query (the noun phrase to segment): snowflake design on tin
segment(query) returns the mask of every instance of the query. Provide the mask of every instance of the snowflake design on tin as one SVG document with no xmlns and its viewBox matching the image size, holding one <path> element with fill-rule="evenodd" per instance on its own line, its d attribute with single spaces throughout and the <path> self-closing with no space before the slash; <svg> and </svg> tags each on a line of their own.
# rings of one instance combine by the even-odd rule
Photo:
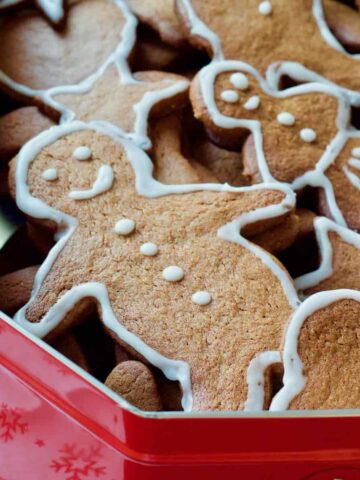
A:
<svg viewBox="0 0 360 480">
<path fill-rule="evenodd" d="M 4 442 L 12 441 L 17 434 L 25 434 L 28 430 L 28 423 L 22 420 L 22 415 L 19 410 L 20 409 L 10 407 L 6 404 L 2 404 L 0 408 L 0 439 Z"/>
<path fill-rule="evenodd" d="M 73 444 L 66 444 L 59 450 L 59 457 L 51 462 L 50 467 L 56 473 L 62 473 L 67 475 L 63 480 L 83 480 L 89 478 L 93 479 L 102 477 L 106 472 L 106 467 L 102 466 L 98 463 L 101 458 L 100 446 L 87 448 L 77 447 Z"/>
</svg>

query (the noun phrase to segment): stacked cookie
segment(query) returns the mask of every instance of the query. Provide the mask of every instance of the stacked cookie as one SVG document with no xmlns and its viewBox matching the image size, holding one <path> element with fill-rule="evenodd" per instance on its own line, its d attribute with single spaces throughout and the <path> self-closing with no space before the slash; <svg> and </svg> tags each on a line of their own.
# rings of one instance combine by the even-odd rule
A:
<svg viewBox="0 0 360 480">
<path fill-rule="evenodd" d="M 166 1 L 80 0 L 65 4 L 43 1 L 31 8 L 20 1 L 0 3 L 0 83 L 3 99 L 0 134 L 3 181 L 8 174 L 9 191 L 25 224 L 4 249 L 0 283 L 0 307 L 20 325 L 45 340 L 139 408 L 147 410 L 260 410 L 359 408 L 360 341 L 358 335 L 360 320 L 359 234 L 360 220 L 360 131 L 356 129 L 360 99 L 360 11 L 334 0 L 211 1 L 191 0 Z M 12 254 L 20 243 L 25 254 L 22 262 Z"/>
</svg>

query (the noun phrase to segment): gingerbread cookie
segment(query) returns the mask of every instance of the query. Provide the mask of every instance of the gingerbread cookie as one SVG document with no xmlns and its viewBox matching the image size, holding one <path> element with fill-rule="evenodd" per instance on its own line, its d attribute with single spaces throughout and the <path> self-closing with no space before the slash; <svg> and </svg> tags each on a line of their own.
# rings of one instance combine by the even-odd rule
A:
<svg viewBox="0 0 360 480">
<path fill-rule="evenodd" d="M 320 292 L 309 297 L 294 314 L 286 333 L 283 352 L 284 374 L 284 386 L 273 399 L 270 410 L 274 411 L 288 409 L 294 410 L 311 409 L 348 409 L 360 407 L 360 393 L 358 382 L 360 372 L 359 339 L 358 335 L 360 311 L 360 291 L 342 289 L 329 292 Z"/>
<path fill-rule="evenodd" d="M 0 310 L 9 315 L 13 315 L 18 310 L 27 303 L 31 295 L 35 275 L 38 269 L 38 266 L 32 266 L 6 274 L 0 277 Z"/>
<path fill-rule="evenodd" d="M 360 28 L 359 13 L 349 6 L 341 3 L 337 0 L 324 0 L 323 5 L 325 17 L 330 29 L 343 46 L 350 52 L 358 53 L 360 50 Z"/>
<path fill-rule="evenodd" d="M 340 224 L 358 228 L 357 210 L 352 207 L 358 200 L 360 184 L 355 172 L 359 167 L 356 155 L 360 155 L 358 151 L 359 133 L 350 128 L 350 106 L 335 88 L 315 83 L 289 88 L 281 92 L 274 92 L 252 67 L 241 62 L 225 61 L 215 63 L 203 68 L 193 83 L 191 95 L 196 115 L 212 133 L 213 137 L 220 140 L 226 138 L 227 142 L 241 143 L 245 141 L 244 150 L 244 173 L 252 177 L 253 182 L 266 181 L 279 181 L 289 183 L 296 191 L 308 186 L 321 188 L 320 210 Z"/>
<path fill-rule="evenodd" d="M 314 227 L 319 247 L 321 262 L 318 269 L 302 276 L 296 279 L 295 283 L 298 289 L 307 296 L 319 291 L 331 290 L 344 288 L 360 290 L 360 282 L 358 270 L 358 266 L 360 261 L 360 235 L 346 228 L 340 226 L 327 218 L 319 217 L 314 220 Z"/>
<path fill-rule="evenodd" d="M 149 148 L 147 133 L 147 120 L 150 114 L 163 114 L 183 103 L 187 97 L 188 83 L 184 77 L 158 72 L 147 72 L 132 76 L 127 63 L 136 42 L 136 20 L 125 3 L 121 0 L 114 2 L 107 0 L 83 0 L 70 5 L 65 33 L 57 33 L 42 19 L 30 13 L 5 21 L 0 32 L 0 83 L 6 90 L 30 103 L 39 104 L 54 116 L 60 118 L 62 123 L 75 118 L 100 122 L 112 122 L 114 131 L 121 136 L 126 135 L 145 148 Z"/>
<path fill-rule="evenodd" d="M 161 411 L 163 408 L 157 387 L 152 373 L 147 366 L 140 362 L 136 361 L 124 361 L 116 366 L 109 375 L 104 384 L 122 397 L 132 405 L 142 410 L 149 411 Z"/>
<path fill-rule="evenodd" d="M 60 23 L 64 18 L 64 11 L 63 0 L 34 0 L 35 5 L 46 17 L 50 21 L 55 24 Z M 0 0 L 0 14 L 2 11 L 6 12 L 7 10 L 14 9 L 20 6 L 21 7 L 26 4 L 25 0 Z"/>
<path fill-rule="evenodd" d="M 281 185 L 264 185 L 238 188 L 220 184 L 165 185 L 153 179 L 150 158 L 132 143 L 109 135 L 107 130 L 81 123 L 73 123 L 54 128 L 39 135 L 24 147 L 13 164 L 10 182 L 19 208 L 31 217 L 56 223 L 61 234 L 38 273 L 31 301 L 16 314 L 16 321 L 42 337 L 74 321 L 79 301 L 91 298 L 98 303 L 103 322 L 112 334 L 164 372 L 169 379 L 179 381 L 183 392 L 183 409 L 262 409 L 264 400 L 263 373 L 270 364 L 279 362 L 278 349 L 285 322 L 299 301 L 288 274 L 274 258 L 239 234 L 240 230 L 254 234 L 286 217 L 295 206 L 292 191 Z"/>
<path fill-rule="evenodd" d="M 156 0 L 150 0 L 146 1 L 140 0 L 128 0 L 128 4 L 130 8 L 139 19 L 159 33 L 161 39 L 165 42 L 176 47 L 180 47 L 186 45 L 187 42 L 186 37 L 182 32 L 179 20 L 175 11 L 175 0 L 167 0 L 160 2 Z"/>
<path fill-rule="evenodd" d="M 15 155 L 26 142 L 39 133 L 44 130 L 49 128 L 54 124 L 51 120 L 40 112 L 36 107 L 22 107 L 0 117 L 0 159 L 7 162 Z"/>
<path fill-rule="evenodd" d="M 198 0 L 178 0 L 177 5 L 192 42 L 198 46 L 204 48 L 217 60 L 227 59 L 244 61 L 252 65 L 262 76 L 266 73 L 268 81 L 274 89 L 278 88 L 281 78 L 286 75 L 296 77 L 302 81 L 308 81 L 308 75 L 315 71 L 318 80 L 335 84 L 346 90 L 352 102 L 359 104 L 360 81 L 360 63 L 357 56 L 348 54 L 331 32 L 326 22 L 321 0 L 274 0 L 263 2 L 255 2 L 251 0 L 212 0 L 205 2 Z"/>
</svg>

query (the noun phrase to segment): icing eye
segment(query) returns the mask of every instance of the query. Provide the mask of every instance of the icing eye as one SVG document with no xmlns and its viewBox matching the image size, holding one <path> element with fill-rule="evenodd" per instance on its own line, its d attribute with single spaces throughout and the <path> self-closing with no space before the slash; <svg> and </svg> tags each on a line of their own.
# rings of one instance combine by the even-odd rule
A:
<svg viewBox="0 0 360 480">
<path fill-rule="evenodd" d="M 239 73 L 233 73 L 230 77 L 230 81 L 235 88 L 242 90 L 246 90 L 249 86 L 249 81 L 246 75 L 242 73 L 238 72 Z"/>
<path fill-rule="evenodd" d="M 118 221 L 115 225 L 114 230 L 118 235 L 122 235 L 125 236 L 131 234 L 135 229 L 136 225 L 134 221 L 126 218 L 127 219 L 122 219 Z"/>
<path fill-rule="evenodd" d="M 251 96 L 244 105 L 244 108 L 248 110 L 256 110 L 260 105 L 260 97 L 258 96 Z"/>
<path fill-rule="evenodd" d="M 258 9 L 259 13 L 264 16 L 269 15 L 272 13 L 272 5 L 270 1 L 262 1 L 259 6 Z"/>
<path fill-rule="evenodd" d="M 197 304 L 202 306 L 207 305 L 212 301 L 212 298 L 209 292 L 205 291 L 198 291 L 193 294 L 191 298 L 193 303 Z"/>
<path fill-rule="evenodd" d="M 300 137 L 303 141 L 307 143 L 311 143 L 315 141 L 317 137 L 317 136 L 316 132 L 313 129 L 307 128 L 300 130 Z"/>
<path fill-rule="evenodd" d="M 239 96 L 237 92 L 233 90 L 225 90 L 221 92 L 221 99 L 226 102 L 229 103 L 234 103 L 238 101 L 239 100 Z"/>
<path fill-rule="evenodd" d="M 57 168 L 49 168 L 42 173 L 42 178 L 47 181 L 53 181 L 57 179 L 58 177 L 58 173 Z"/>
<path fill-rule="evenodd" d="M 92 152 L 90 148 L 86 146 L 78 146 L 73 152 L 73 157 L 77 160 L 82 161 L 90 159 L 92 155 Z"/>
</svg>

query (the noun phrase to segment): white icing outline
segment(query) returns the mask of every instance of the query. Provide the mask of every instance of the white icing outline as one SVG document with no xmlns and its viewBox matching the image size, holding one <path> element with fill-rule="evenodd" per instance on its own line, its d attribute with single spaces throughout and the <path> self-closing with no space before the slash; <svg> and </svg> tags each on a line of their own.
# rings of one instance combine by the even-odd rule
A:
<svg viewBox="0 0 360 480">
<path fill-rule="evenodd" d="M 38 8 L 42 10 L 46 17 L 53 23 L 59 23 L 64 17 L 63 0 L 35 0 L 35 3 Z M 24 3 L 24 0 L 2 0 L 0 3 L 0 9 L 5 9 L 19 4 Z"/>
<path fill-rule="evenodd" d="M 251 361 L 248 367 L 247 373 L 248 396 L 244 406 L 244 411 L 258 411 L 263 409 L 265 397 L 264 385 L 265 381 L 264 375 L 267 368 L 272 365 L 277 363 L 281 363 L 281 355 L 279 351 L 267 351 L 256 355 Z"/>
<path fill-rule="evenodd" d="M 281 78 L 286 75 L 303 82 L 317 82 L 326 84 L 335 88 L 345 94 L 352 105 L 356 106 L 360 106 L 360 93 L 337 85 L 329 80 L 325 77 L 310 70 L 300 63 L 285 60 L 283 61 L 275 61 L 267 66 L 266 78 L 270 87 L 274 90 L 279 91 Z M 220 37 L 206 25 L 197 14 L 192 4 L 191 0 L 178 0 L 181 10 L 186 14 L 187 20 L 190 26 L 190 34 L 202 37 L 210 44 L 213 54 L 212 62 L 217 62 L 226 59 L 222 50 Z M 324 11 L 322 0 L 313 0 L 312 12 L 321 36 L 328 45 L 334 49 L 356 60 L 360 60 L 360 54 L 351 54 L 345 50 L 330 30 L 325 20 Z"/>
<path fill-rule="evenodd" d="M 243 128 L 249 130 L 253 136 L 258 168 L 263 181 L 268 182 L 284 183 L 273 177 L 268 166 L 263 148 L 261 124 L 260 120 L 251 120 L 239 119 L 227 116 L 220 112 L 215 101 L 213 86 L 217 76 L 224 72 L 240 71 L 252 75 L 266 95 L 281 99 L 299 95 L 319 92 L 335 97 L 338 102 L 338 110 L 336 122 L 338 131 L 316 164 L 315 168 L 296 178 L 288 185 L 295 190 L 300 190 L 306 186 L 321 187 L 324 191 L 330 212 L 335 221 L 341 225 L 346 226 L 346 221 L 336 202 L 334 191 L 331 183 L 326 175 L 326 171 L 336 160 L 347 141 L 354 138 L 360 138 L 360 132 L 349 127 L 350 115 L 350 107 L 341 91 L 335 89 L 329 85 L 321 83 L 312 83 L 302 84 L 282 91 L 272 90 L 264 78 L 251 65 L 238 61 L 225 60 L 204 66 L 198 75 L 200 88 L 203 100 L 208 113 L 213 123 L 220 128 L 227 129 Z"/>
<path fill-rule="evenodd" d="M 31 98 L 37 97 L 46 105 L 57 111 L 60 116 L 60 123 L 67 123 L 76 120 L 76 114 L 53 97 L 64 95 L 75 94 L 79 95 L 89 92 L 110 66 L 116 66 L 119 76 L 119 82 L 124 85 L 145 83 L 134 77 L 130 71 L 127 60 L 134 47 L 136 40 L 137 19 L 131 12 L 124 0 L 109 0 L 121 10 L 125 22 L 123 28 L 120 42 L 116 48 L 98 69 L 77 84 L 52 87 L 48 89 L 33 89 L 25 85 L 16 82 L 0 70 L 0 82 L 15 92 L 23 96 Z M 189 81 L 184 79 L 176 82 L 169 86 L 159 90 L 145 93 L 140 101 L 132 107 L 136 117 L 133 132 L 126 132 L 118 126 L 97 119 L 93 119 L 113 130 L 113 134 L 133 140 L 136 144 L 145 149 L 151 148 L 151 141 L 148 136 L 147 127 L 148 117 L 154 105 L 164 100 L 187 90 L 189 86 Z"/>
<path fill-rule="evenodd" d="M 105 286 L 98 283 L 88 283 L 75 286 L 60 298 L 50 309 L 39 323 L 31 323 L 26 318 L 26 310 L 36 296 L 47 274 L 64 246 L 77 228 L 78 223 L 75 218 L 59 211 L 31 195 L 27 182 L 27 173 L 30 164 L 42 149 L 64 136 L 77 131 L 92 130 L 109 136 L 115 141 L 123 145 L 135 173 L 135 185 L 139 194 L 149 198 L 154 198 L 172 194 L 187 193 L 197 191 L 244 192 L 268 189 L 282 191 L 285 195 L 281 203 L 261 208 L 247 213 L 219 228 L 218 236 L 223 239 L 240 245 L 249 250 L 261 260 L 279 280 L 291 306 L 295 309 L 300 303 L 295 288 L 289 276 L 276 260 L 265 251 L 241 236 L 240 231 L 245 225 L 261 220 L 280 216 L 292 209 L 295 204 L 295 195 L 288 187 L 278 184 L 265 184 L 246 187 L 233 187 L 227 184 L 204 184 L 164 185 L 152 177 L 153 164 L 145 152 L 126 139 L 122 139 L 95 123 L 74 122 L 50 128 L 32 139 L 21 149 L 15 162 L 16 192 L 17 204 L 20 210 L 34 218 L 51 220 L 61 227 L 61 231 L 57 235 L 57 242 L 51 250 L 36 274 L 32 295 L 28 303 L 18 311 L 15 317 L 16 322 L 37 336 L 43 337 L 59 324 L 66 314 L 79 299 L 86 297 L 96 298 L 101 306 L 103 321 L 116 335 L 146 358 L 151 363 L 161 369 L 169 379 L 179 381 L 183 390 L 183 406 L 186 411 L 191 410 L 192 398 L 189 366 L 184 362 L 168 359 L 153 350 L 119 323 L 116 318 L 110 304 Z"/>
<path fill-rule="evenodd" d="M 113 168 L 109 165 L 102 165 L 98 171 L 97 177 L 90 189 L 82 190 L 73 190 L 69 192 L 69 197 L 75 200 L 84 200 L 93 198 L 106 192 L 110 190 L 113 184 L 114 179 L 114 175 Z"/>
<path fill-rule="evenodd" d="M 309 316 L 321 309 L 341 300 L 348 299 L 360 302 L 360 292 L 355 290 L 344 289 L 321 292 L 314 294 L 305 300 L 294 314 L 286 332 L 283 354 L 284 374 L 283 380 L 284 384 L 283 388 L 275 395 L 270 406 L 270 411 L 280 411 L 288 409 L 289 405 L 304 388 L 306 384 L 306 378 L 303 374 L 303 364 L 297 350 L 297 343 L 302 326 Z"/>
<path fill-rule="evenodd" d="M 332 264 L 333 254 L 333 250 L 329 236 L 329 232 L 334 232 L 339 236 L 347 243 L 359 249 L 360 251 L 360 235 L 357 233 L 347 228 L 341 226 L 326 217 L 316 217 L 313 223 L 317 241 L 320 250 L 321 262 L 319 268 L 316 270 L 303 275 L 295 279 L 295 285 L 298 290 L 302 291 L 316 286 L 331 276 L 333 272 Z"/>
</svg>

